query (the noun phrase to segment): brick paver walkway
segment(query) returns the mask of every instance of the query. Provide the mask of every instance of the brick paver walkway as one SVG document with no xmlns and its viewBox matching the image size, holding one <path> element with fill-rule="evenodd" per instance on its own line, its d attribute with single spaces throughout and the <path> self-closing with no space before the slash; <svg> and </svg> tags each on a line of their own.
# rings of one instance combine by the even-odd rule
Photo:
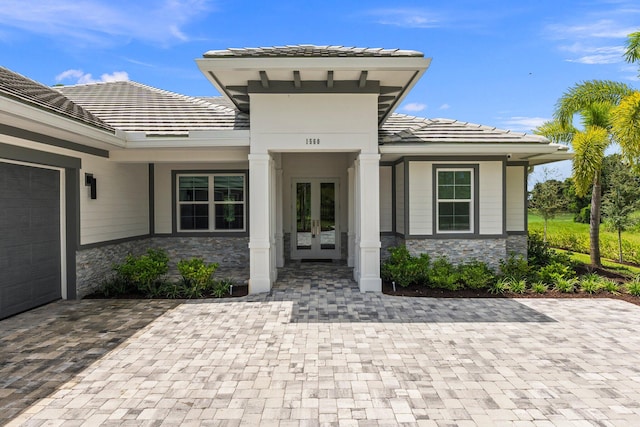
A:
<svg viewBox="0 0 640 427">
<path fill-rule="evenodd" d="M 411 299 L 359 293 L 346 268 L 301 264 L 287 269 L 271 294 L 229 300 L 176 302 L 162 301 L 98 301 L 60 302 L 0 322 L 0 417 L 21 405 L 22 413 L 10 412 L 10 425 L 250 425 L 281 426 L 334 425 L 357 426 L 408 425 L 443 426 L 640 426 L 640 307 L 616 300 Z"/>
</svg>

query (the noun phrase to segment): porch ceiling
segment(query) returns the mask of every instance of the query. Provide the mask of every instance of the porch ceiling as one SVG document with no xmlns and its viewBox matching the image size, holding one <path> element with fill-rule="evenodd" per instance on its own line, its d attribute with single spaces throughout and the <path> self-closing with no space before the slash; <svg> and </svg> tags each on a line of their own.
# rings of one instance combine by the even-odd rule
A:
<svg viewBox="0 0 640 427">
<path fill-rule="evenodd" d="M 382 124 L 427 69 L 431 60 L 419 52 L 413 51 L 374 49 L 364 49 L 326 46 L 301 45 L 269 48 L 245 49 L 231 49 L 207 52 L 202 59 L 196 60 L 200 69 L 216 88 L 242 112 L 250 113 L 250 94 L 255 93 L 301 93 L 378 93 L 378 123 Z"/>
</svg>

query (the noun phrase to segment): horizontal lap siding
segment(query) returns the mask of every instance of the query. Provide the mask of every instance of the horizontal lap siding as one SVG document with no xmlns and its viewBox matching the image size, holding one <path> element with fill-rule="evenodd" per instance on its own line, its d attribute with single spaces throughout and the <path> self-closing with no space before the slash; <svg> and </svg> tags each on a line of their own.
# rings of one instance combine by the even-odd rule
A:
<svg viewBox="0 0 640 427">
<path fill-rule="evenodd" d="M 525 181 L 524 166 L 511 166 L 507 168 L 506 176 L 507 198 L 507 231 L 526 231 L 525 214 Z"/>
<path fill-rule="evenodd" d="M 89 244 L 148 234 L 149 230 L 148 164 L 120 164 L 92 156 L 84 159 L 80 179 L 82 187 L 80 193 L 81 219 L 81 244 Z M 91 199 L 89 193 L 89 187 L 84 186 L 85 173 L 91 173 L 97 181 L 97 199 Z"/>
<path fill-rule="evenodd" d="M 410 211 L 409 215 L 410 235 L 431 235 L 433 231 L 432 198 L 433 198 L 432 179 L 432 164 L 428 162 L 409 162 L 409 203 Z"/>
<path fill-rule="evenodd" d="M 393 201 L 392 192 L 392 178 L 393 168 L 389 166 L 380 167 L 380 232 L 390 232 L 393 230 L 392 215 L 393 206 L 392 205 Z"/>
<path fill-rule="evenodd" d="M 480 216 L 479 233 L 482 235 L 494 235 L 503 234 L 503 198 L 502 194 L 503 188 L 503 171 L 502 162 L 479 162 L 479 202 Z"/>
</svg>

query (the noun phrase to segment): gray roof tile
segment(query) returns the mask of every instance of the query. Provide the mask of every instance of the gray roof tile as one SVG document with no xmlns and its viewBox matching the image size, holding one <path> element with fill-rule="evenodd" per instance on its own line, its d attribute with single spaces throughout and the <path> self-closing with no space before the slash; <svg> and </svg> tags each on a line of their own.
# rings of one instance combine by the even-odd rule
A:
<svg viewBox="0 0 640 427">
<path fill-rule="evenodd" d="M 372 48 L 362 48 L 324 45 L 326 46 L 306 45 L 288 45 L 282 46 L 251 48 L 232 48 L 221 50 L 211 50 L 202 55 L 206 58 L 227 57 L 423 57 L 424 53 L 411 50 Z"/>
<path fill-rule="evenodd" d="M 196 98 L 162 90 L 134 82 L 115 82 L 56 87 L 63 94 L 90 111 L 115 128 L 125 131 L 161 134 L 183 134 L 191 130 L 240 130 L 249 128 L 249 120 L 247 115 L 238 111 L 217 98 Z"/>
<path fill-rule="evenodd" d="M 521 133 L 449 119 L 429 119 L 399 114 L 392 114 L 380 129 L 379 134 L 379 143 L 386 145 L 394 144 L 445 143 L 537 143 L 548 144 L 549 140 L 539 135 Z"/>
<path fill-rule="evenodd" d="M 59 92 L 51 88 L 27 78 L 4 67 L 0 67 L 0 95 L 14 99 L 19 101 L 84 123 L 113 133 L 115 128 L 106 123 L 86 109 L 71 100 Z"/>
</svg>

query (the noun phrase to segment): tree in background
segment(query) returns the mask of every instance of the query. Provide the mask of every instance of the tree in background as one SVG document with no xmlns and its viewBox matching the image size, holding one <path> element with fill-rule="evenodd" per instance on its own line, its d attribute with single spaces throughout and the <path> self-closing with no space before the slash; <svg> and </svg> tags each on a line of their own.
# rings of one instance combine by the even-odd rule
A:
<svg viewBox="0 0 640 427">
<path fill-rule="evenodd" d="M 549 178 L 555 174 L 554 170 L 550 170 L 545 168 L 543 172 L 544 174 L 544 181 L 536 183 L 531 193 L 530 207 L 544 219 L 543 241 L 547 243 L 547 230 L 548 220 L 553 218 L 560 212 L 566 209 L 565 199 L 563 196 L 563 182 Z"/>
<path fill-rule="evenodd" d="M 622 232 L 634 225 L 634 221 L 630 215 L 638 208 L 640 188 L 640 181 L 637 175 L 634 175 L 630 168 L 623 166 L 619 155 L 608 156 L 613 159 L 609 163 L 613 163 L 616 167 L 611 167 L 606 176 L 606 185 L 603 185 L 604 192 L 603 201 L 603 214 L 607 227 L 613 231 L 617 232 L 618 242 L 618 257 L 620 262 L 623 262 L 622 237 Z"/>
</svg>

